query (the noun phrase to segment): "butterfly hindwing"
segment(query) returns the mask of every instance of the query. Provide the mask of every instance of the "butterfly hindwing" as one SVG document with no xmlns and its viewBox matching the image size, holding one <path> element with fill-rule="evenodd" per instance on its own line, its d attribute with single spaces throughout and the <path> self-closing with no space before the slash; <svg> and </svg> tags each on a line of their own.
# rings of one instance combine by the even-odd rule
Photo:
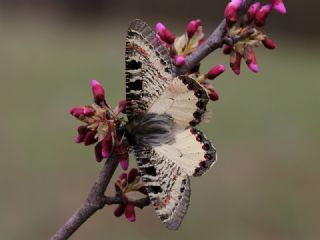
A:
<svg viewBox="0 0 320 240">
<path fill-rule="evenodd" d="M 169 159 L 158 154 L 153 147 L 146 145 L 138 145 L 134 147 L 135 156 L 137 156 L 137 161 L 142 177 L 142 179 L 145 185 L 151 202 L 157 214 L 165 226 L 169 229 L 174 230 L 178 229 L 187 211 L 189 204 L 191 190 L 190 189 L 190 183 L 188 175 L 184 171 L 183 169 Z"/>
<path fill-rule="evenodd" d="M 190 176 L 200 176 L 206 172 L 212 165 L 217 159 L 217 155 L 215 149 L 211 143 L 201 131 L 195 128 L 191 128 L 176 133 L 174 142 L 169 144 L 164 144 L 154 147 L 155 151 L 161 156 L 166 158 L 173 162 L 182 168 L 184 172 Z"/>
<path fill-rule="evenodd" d="M 165 90 L 168 84 L 172 79 L 172 64 L 167 50 L 156 36 L 156 35 L 146 23 L 140 20 L 135 20 L 130 25 L 126 39 L 126 96 L 127 104 L 126 111 L 129 121 L 134 114 L 138 114 L 146 112 L 153 103 Z"/>
</svg>

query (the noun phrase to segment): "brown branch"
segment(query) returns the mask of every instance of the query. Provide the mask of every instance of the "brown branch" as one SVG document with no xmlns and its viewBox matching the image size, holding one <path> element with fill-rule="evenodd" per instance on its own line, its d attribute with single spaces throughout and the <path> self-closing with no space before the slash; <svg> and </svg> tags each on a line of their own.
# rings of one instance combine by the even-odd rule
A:
<svg viewBox="0 0 320 240">
<path fill-rule="evenodd" d="M 106 197 L 105 192 L 118 165 L 118 160 L 114 157 L 110 157 L 106 162 L 96 180 L 86 200 L 80 207 L 58 231 L 52 236 L 51 240 L 63 240 L 67 239 L 85 222 L 98 210 L 103 208 L 106 205 L 119 204 L 123 204 L 123 200 L 119 197 Z M 186 64 L 179 68 L 175 68 L 175 75 L 178 76 L 186 73 L 196 66 L 207 56 L 215 50 L 223 45 L 226 33 L 226 22 L 224 19 L 208 38 L 204 44 L 202 45 L 186 59 Z M 150 204 L 150 199 L 147 197 L 142 199 L 134 201 L 133 204 L 137 207 L 142 208 Z M 252 1 L 253 0 L 246 0 L 244 3 L 242 12 L 244 12 Z"/>
</svg>

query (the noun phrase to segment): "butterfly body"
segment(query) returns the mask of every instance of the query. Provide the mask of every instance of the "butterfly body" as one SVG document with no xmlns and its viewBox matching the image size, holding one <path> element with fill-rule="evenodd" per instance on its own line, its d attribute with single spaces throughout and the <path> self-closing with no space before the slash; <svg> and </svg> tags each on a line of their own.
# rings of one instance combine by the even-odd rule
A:
<svg viewBox="0 0 320 240">
<path fill-rule="evenodd" d="M 200 130 L 193 128 L 203 119 L 209 98 L 205 89 L 195 80 L 187 76 L 174 77 L 172 64 L 168 51 L 148 25 L 140 20 L 135 20 L 129 27 L 126 44 L 126 97 L 127 103 L 126 112 L 128 119 L 127 130 L 127 136 L 136 157 L 138 166 L 152 204 L 158 216 L 168 229 L 178 229 L 188 208 L 190 199 L 190 176 L 200 176 L 209 168 L 217 158 L 216 151 L 210 142 Z"/>
</svg>

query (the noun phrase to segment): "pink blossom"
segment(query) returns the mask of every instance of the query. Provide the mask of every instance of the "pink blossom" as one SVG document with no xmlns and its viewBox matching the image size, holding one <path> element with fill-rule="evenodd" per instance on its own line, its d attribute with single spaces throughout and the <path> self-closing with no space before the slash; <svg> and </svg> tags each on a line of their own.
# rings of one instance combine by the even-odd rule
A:
<svg viewBox="0 0 320 240">
<path fill-rule="evenodd" d="M 105 101 L 105 93 L 103 88 L 101 84 L 96 80 L 92 80 L 91 83 L 92 92 L 94 97 L 95 102 L 98 104 L 100 104 L 100 103 Z"/>
<path fill-rule="evenodd" d="M 236 23 L 238 19 L 238 12 L 242 4 L 243 0 L 232 0 L 226 7 L 224 14 L 224 16 L 226 20 L 229 27 Z"/>
<path fill-rule="evenodd" d="M 156 31 L 161 40 L 170 45 L 174 43 L 174 37 L 172 33 L 161 23 L 160 22 L 156 24 Z"/>
<path fill-rule="evenodd" d="M 113 143 L 111 134 L 107 134 L 104 139 L 103 139 L 101 143 L 102 143 L 102 154 L 103 158 L 108 158 L 111 154 L 113 146 Z"/>
<path fill-rule="evenodd" d="M 275 49 L 276 47 L 276 45 L 274 41 L 270 38 L 267 38 L 267 37 L 262 41 L 265 47 L 269 49 Z"/>
<path fill-rule="evenodd" d="M 259 2 L 257 2 L 253 4 L 249 7 L 248 12 L 250 20 L 254 18 L 255 16 L 255 15 L 260 8 L 261 7 L 261 3 Z"/>
<path fill-rule="evenodd" d="M 265 25 L 266 18 L 267 18 L 270 13 L 272 9 L 272 7 L 269 3 L 268 5 L 265 5 L 260 8 L 257 12 L 255 16 L 255 24 L 259 27 L 261 27 Z"/>
<path fill-rule="evenodd" d="M 211 80 L 215 79 L 217 77 L 224 72 L 225 72 L 226 69 L 224 65 L 218 65 L 216 66 L 211 69 L 210 70 L 206 75 L 206 79 L 207 78 Z"/>
<path fill-rule="evenodd" d="M 215 101 L 219 100 L 219 96 L 217 92 L 212 88 L 209 89 L 209 95 L 208 93 L 210 100 Z"/>
<path fill-rule="evenodd" d="M 184 56 L 179 56 L 179 55 L 175 57 L 175 65 L 179 67 L 183 66 L 186 62 L 186 60 Z"/>
<path fill-rule="evenodd" d="M 137 221 L 136 220 L 136 218 L 135 211 L 133 203 L 129 202 L 128 202 L 125 207 L 125 215 L 127 219 L 131 222 Z"/>
<path fill-rule="evenodd" d="M 201 23 L 200 19 L 198 19 L 190 21 L 187 27 L 187 30 L 186 31 L 189 39 L 193 37 L 194 35 L 198 30 L 201 25 Z"/>
<path fill-rule="evenodd" d="M 274 9 L 280 13 L 283 14 L 287 13 L 286 12 L 286 8 L 282 0 L 270 0 Z"/>
<path fill-rule="evenodd" d="M 241 63 L 242 56 L 237 52 L 232 52 L 231 55 L 230 66 L 236 75 L 240 75 L 240 71 Z"/>
</svg>

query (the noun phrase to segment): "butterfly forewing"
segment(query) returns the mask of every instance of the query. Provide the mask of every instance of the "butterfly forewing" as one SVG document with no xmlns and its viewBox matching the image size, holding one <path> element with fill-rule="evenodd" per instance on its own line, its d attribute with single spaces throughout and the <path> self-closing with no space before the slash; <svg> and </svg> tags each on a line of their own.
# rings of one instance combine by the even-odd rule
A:
<svg viewBox="0 0 320 240">
<path fill-rule="evenodd" d="M 134 20 L 129 28 L 126 40 L 126 96 L 127 104 L 126 111 L 129 121 L 134 115 L 146 112 L 154 102 L 165 90 L 168 84 L 172 79 L 172 64 L 167 50 L 156 36 L 155 34 L 147 24 L 140 20 Z"/>
</svg>

